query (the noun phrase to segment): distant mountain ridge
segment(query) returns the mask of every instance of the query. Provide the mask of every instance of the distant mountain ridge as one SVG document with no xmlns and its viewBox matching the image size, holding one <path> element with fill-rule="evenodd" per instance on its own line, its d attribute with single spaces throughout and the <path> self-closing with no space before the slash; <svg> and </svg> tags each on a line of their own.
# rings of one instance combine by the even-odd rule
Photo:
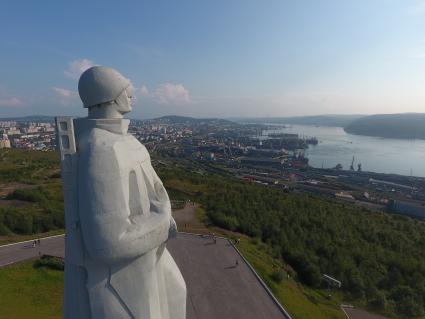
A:
<svg viewBox="0 0 425 319">
<path fill-rule="evenodd" d="M 248 118 L 234 119 L 240 123 L 253 123 L 286 124 L 308 125 L 321 126 L 332 126 L 343 127 L 346 132 L 350 134 L 388 138 L 411 139 L 425 139 L 425 113 L 402 113 L 398 114 L 389 114 L 363 115 L 324 115 L 310 116 L 288 117 L 264 118 Z"/>
<path fill-rule="evenodd" d="M 425 113 L 402 113 L 398 114 L 381 114 L 365 116 L 366 115 L 326 115 L 286 117 L 238 118 L 223 119 L 217 118 L 198 118 L 185 116 L 169 115 L 147 120 L 141 120 L 133 119 L 137 121 L 155 123 L 186 124 L 201 125 L 205 124 L 214 125 L 232 125 L 252 123 L 265 124 L 289 124 L 323 126 L 332 126 L 343 127 L 346 132 L 351 134 L 389 138 L 414 139 L 425 139 Z M 54 116 L 38 115 L 28 115 L 30 116 L 0 118 L 1 121 L 34 122 L 54 122 Z"/>
<path fill-rule="evenodd" d="M 54 116 L 40 115 L 28 115 L 30 116 L 12 117 L 8 117 L 0 118 L 0 121 L 7 121 L 26 122 L 53 122 L 54 120 Z"/>
<path fill-rule="evenodd" d="M 344 127 L 349 124 L 353 121 L 365 116 L 363 115 L 317 115 L 313 116 L 307 116 L 285 117 L 272 117 L 250 118 L 235 118 L 234 120 L 240 123 L 257 123 L 266 124 L 264 123 L 273 124 L 291 124 L 306 125 L 329 126 L 333 126 Z"/>
<path fill-rule="evenodd" d="M 185 116 L 169 115 L 165 116 L 164 116 L 149 120 L 145 120 L 151 122 L 166 122 L 174 124 L 199 124 L 203 122 L 209 123 L 224 124 L 222 125 L 237 124 L 234 122 L 229 120 L 217 118 L 197 118 Z"/>
<path fill-rule="evenodd" d="M 361 135 L 390 138 L 413 139 L 425 139 L 425 113 L 403 113 L 401 114 L 382 114 L 363 117 L 355 120 L 343 128 L 347 133 Z"/>
<path fill-rule="evenodd" d="M 151 119 L 133 119 L 131 120 L 146 122 L 166 122 L 176 124 L 194 123 L 198 124 L 204 122 L 212 123 L 231 124 L 237 124 L 229 120 L 217 118 L 198 118 L 185 116 L 169 115 L 160 117 Z M 38 115 L 28 115 L 30 116 L 14 117 L 10 117 L 0 118 L 0 121 L 6 121 L 29 122 L 53 122 L 55 117 L 56 116 Z M 72 117 L 77 118 L 77 115 Z"/>
</svg>

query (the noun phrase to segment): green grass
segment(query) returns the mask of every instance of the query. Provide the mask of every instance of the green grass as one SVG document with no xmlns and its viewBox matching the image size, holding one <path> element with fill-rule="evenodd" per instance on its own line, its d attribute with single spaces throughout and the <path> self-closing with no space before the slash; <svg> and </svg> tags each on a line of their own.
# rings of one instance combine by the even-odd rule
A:
<svg viewBox="0 0 425 319">
<path fill-rule="evenodd" d="M 264 280 L 275 296 L 293 317 L 295 319 L 305 319 L 309 318 L 322 319 L 342 319 L 346 318 L 340 308 L 341 300 L 341 294 L 334 292 L 329 300 L 327 290 L 314 290 L 307 288 L 299 283 L 291 277 L 288 280 L 286 271 L 283 281 L 279 283 L 272 280 L 272 273 L 277 269 L 284 266 L 270 255 L 265 244 L 257 243 L 246 237 L 241 237 L 240 243 L 237 247 L 248 261 L 252 265 L 263 280 Z"/>
<path fill-rule="evenodd" d="M 52 175 L 59 173 L 59 152 L 53 152 L 31 151 L 15 149 L 2 149 L 0 152 L 0 183 L 17 182 L 27 184 L 38 184 L 46 181 L 50 179 Z"/>
<path fill-rule="evenodd" d="M 56 319 L 62 317 L 63 279 L 63 271 L 54 270 L 43 267 L 37 269 L 33 267 L 34 261 L 29 261 L 11 266 L 0 268 L 0 319 L 21 319 L 25 318 L 38 319 Z"/>
</svg>

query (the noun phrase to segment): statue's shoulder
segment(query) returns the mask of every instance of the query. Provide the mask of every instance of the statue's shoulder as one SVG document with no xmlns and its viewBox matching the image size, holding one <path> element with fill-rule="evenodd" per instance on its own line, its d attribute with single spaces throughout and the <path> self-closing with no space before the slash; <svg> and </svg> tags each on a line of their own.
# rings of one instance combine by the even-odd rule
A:
<svg viewBox="0 0 425 319">
<path fill-rule="evenodd" d="M 137 159 L 137 161 L 142 161 L 150 160 L 150 156 L 145 146 L 138 141 L 135 137 L 130 134 L 126 135 L 123 135 L 119 140 L 114 143 L 113 148 L 117 156 L 127 156 L 131 158 Z"/>
<path fill-rule="evenodd" d="M 126 162 L 132 159 L 137 159 L 137 161 L 142 161 L 150 160 L 149 154 L 145 146 L 140 143 L 135 137 L 130 134 L 122 135 L 124 134 L 118 134 L 94 127 L 87 136 L 84 143 L 85 147 L 83 147 L 81 151 L 87 156 L 96 158 L 100 162 L 105 161 L 109 161 L 113 159 L 117 160 L 120 162 L 124 161 Z"/>
<path fill-rule="evenodd" d="M 105 130 L 97 128 L 93 128 L 85 137 L 81 142 L 82 148 L 83 151 L 91 153 L 98 153 L 113 152 L 115 144 L 120 142 L 121 136 Z"/>
</svg>

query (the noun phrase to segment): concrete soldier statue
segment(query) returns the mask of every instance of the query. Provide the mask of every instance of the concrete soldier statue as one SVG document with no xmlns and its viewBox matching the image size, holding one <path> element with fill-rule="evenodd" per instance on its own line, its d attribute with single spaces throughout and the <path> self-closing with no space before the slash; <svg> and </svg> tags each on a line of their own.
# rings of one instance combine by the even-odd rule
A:
<svg viewBox="0 0 425 319">
<path fill-rule="evenodd" d="M 64 319 L 186 319 L 186 286 L 180 271 L 165 246 L 169 237 L 174 236 L 177 230 L 172 216 L 170 203 L 166 190 L 153 168 L 146 148 L 127 132 L 129 120 L 123 118 L 123 114 L 131 111 L 131 82 L 115 70 L 107 67 L 97 66 L 86 70 L 80 77 L 78 88 L 84 107 L 88 108 L 88 117 L 80 119 L 57 118 L 58 139 L 61 150 L 61 164 L 65 198 L 66 229 L 66 242 L 64 310 Z"/>
</svg>

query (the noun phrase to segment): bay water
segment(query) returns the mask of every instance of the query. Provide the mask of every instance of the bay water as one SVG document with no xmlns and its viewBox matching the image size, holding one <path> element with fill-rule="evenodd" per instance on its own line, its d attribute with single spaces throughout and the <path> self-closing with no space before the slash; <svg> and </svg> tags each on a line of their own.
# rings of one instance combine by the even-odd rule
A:
<svg viewBox="0 0 425 319">
<path fill-rule="evenodd" d="M 354 168 L 357 169 L 357 164 L 361 163 L 363 171 L 367 171 L 383 173 L 391 173 L 403 175 L 409 175 L 425 177 L 425 140 L 412 140 L 384 138 L 355 135 L 346 133 L 342 127 L 330 127 L 295 125 L 288 125 L 284 127 L 279 126 L 272 130 L 268 130 L 269 133 L 295 133 L 302 137 L 316 137 L 319 142 L 317 145 L 310 145 L 305 152 L 305 156 L 309 158 L 309 165 L 318 168 L 332 168 L 339 164 L 343 165 L 343 169 L 349 169 L 354 155 Z"/>
</svg>

